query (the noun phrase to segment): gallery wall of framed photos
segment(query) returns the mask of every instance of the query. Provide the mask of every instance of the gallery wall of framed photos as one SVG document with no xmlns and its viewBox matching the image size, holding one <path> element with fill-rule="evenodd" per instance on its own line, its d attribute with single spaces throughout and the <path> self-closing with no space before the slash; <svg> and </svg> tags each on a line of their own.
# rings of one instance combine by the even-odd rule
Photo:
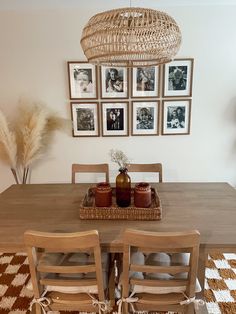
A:
<svg viewBox="0 0 236 314">
<path fill-rule="evenodd" d="M 74 137 L 115 136 L 141 136 L 174 135 L 186 135 L 190 134 L 191 117 L 191 104 L 194 58 L 187 58 L 185 59 L 175 59 L 171 62 L 162 66 L 139 67 L 130 69 L 123 67 L 117 67 L 97 66 L 81 61 L 67 61 L 69 93 Z"/>
</svg>

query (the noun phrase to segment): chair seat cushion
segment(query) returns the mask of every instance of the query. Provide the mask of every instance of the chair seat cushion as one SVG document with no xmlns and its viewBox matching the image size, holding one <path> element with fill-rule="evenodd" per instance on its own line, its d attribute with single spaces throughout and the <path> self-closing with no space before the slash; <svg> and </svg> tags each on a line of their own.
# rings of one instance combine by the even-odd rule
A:
<svg viewBox="0 0 236 314">
<path fill-rule="evenodd" d="M 181 293 L 186 291 L 186 286 L 166 287 L 155 287 L 140 285 L 135 285 L 132 287 L 132 291 L 136 293 L 143 293 L 158 294 L 162 294 L 177 293 Z M 201 286 L 197 278 L 196 280 L 195 293 L 197 293 L 201 292 Z"/>
<path fill-rule="evenodd" d="M 139 293 L 159 294 L 179 293 L 185 292 L 186 290 L 186 286 L 168 287 L 154 287 L 139 285 L 134 285 L 132 288 L 132 292 Z"/>
<path fill-rule="evenodd" d="M 98 289 L 97 285 L 85 286 L 49 286 L 49 284 L 46 288 L 48 292 L 54 291 L 55 292 L 65 293 L 70 294 L 76 294 L 83 293 L 96 294 L 98 293 Z"/>
</svg>

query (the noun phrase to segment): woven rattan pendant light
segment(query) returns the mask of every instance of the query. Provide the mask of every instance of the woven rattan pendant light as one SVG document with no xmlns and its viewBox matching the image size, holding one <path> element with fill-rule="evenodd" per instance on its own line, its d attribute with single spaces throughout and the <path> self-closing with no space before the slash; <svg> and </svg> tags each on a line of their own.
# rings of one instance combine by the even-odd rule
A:
<svg viewBox="0 0 236 314">
<path fill-rule="evenodd" d="M 178 51 L 181 43 L 181 33 L 177 24 L 173 18 L 166 13 L 151 9 L 141 8 L 130 8 L 132 7 L 112 10 L 100 13 L 90 18 L 83 30 L 81 40 L 81 45 L 85 55 L 90 63 L 111 66 L 125 66 L 129 67 L 155 65 L 166 63 L 172 60 Z"/>
</svg>

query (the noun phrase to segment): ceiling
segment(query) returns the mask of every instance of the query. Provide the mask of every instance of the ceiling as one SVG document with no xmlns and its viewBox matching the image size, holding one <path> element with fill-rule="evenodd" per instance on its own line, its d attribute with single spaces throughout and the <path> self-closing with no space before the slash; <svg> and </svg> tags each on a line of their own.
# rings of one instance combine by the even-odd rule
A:
<svg viewBox="0 0 236 314">
<path fill-rule="evenodd" d="M 214 6 L 219 5 L 236 5 L 236 0 L 114 0 L 110 1 L 106 0 L 91 0 L 87 3 L 83 0 L 0 0 L 0 10 L 8 10 L 47 9 L 77 8 L 81 8 L 82 5 L 83 8 L 96 7 L 106 9 L 112 9 L 120 7 L 127 7 L 131 6 L 136 7 L 138 6 L 143 7 L 155 7 L 182 6 L 201 6 L 210 5 Z"/>
</svg>

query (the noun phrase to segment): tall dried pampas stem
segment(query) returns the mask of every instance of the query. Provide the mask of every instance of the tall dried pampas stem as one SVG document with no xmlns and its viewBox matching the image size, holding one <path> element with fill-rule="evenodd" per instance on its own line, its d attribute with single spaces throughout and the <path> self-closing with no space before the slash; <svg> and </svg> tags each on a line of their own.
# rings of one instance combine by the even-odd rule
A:
<svg viewBox="0 0 236 314">
<path fill-rule="evenodd" d="M 32 163 L 34 161 L 40 157 L 40 153 L 42 145 L 42 140 L 45 129 L 47 122 L 48 111 L 45 108 L 38 105 L 30 106 L 27 104 L 20 107 L 20 114 L 21 120 L 20 118 L 19 137 L 18 145 L 19 151 L 19 161 L 22 165 L 23 169 L 23 183 L 26 183 L 27 178 L 29 169 L 29 167 Z"/>
<path fill-rule="evenodd" d="M 1 159 L 10 166 L 14 177 L 17 184 L 19 183 L 16 170 L 17 158 L 17 150 L 16 137 L 14 132 L 10 130 L 9 125 L 4 115 L 0 110 L 0 159 Z"/>
<path fill-rule="evenodd" d="M 26 183 L 31 165 L 35 160 L 40 158 L 46 149 L 48 148 L 52 138 L 53 131 L 67 129 L 71 131 L 72 126 L 70 120 L 60 118 L 53 112 L 40 103 L 32 103 L 31 101 L 21 100 L 19 108 L 19 112 L 17 118 L 17 123 L 13 124 L 16 126 L 14 131 L 9 128 L 9 124 L 3 114 L 0 110 L 0 158 L 11 167 L 11 170 L 17 183 L 19 183 L 18 176 L 22 177 L 22 184 Z"/>
<path fill-rule="evenodd" d="M 50 144 L 52 140 L 52 135 L 54 131 L 59 130 L 64 130 L 68 128 L 69 125 L 71 130 L 71 123 L 69 124 L 68 121 L 72 122 L 69 120 L 58 117 L 55 113 L 51 112 L 48 112 L 47 123 L 46 122 L 44 133 L 42 139 L 42 149 L 45 150 Z"/>
<path fill-rule="evenodd" d="M 23 169 L 23 183 L 26 183 L 29 171 L 29 167 L 35 160 L 40 158 L 45 150 L 49 146 L 52 136 L 53 131 L 62 129 L 66 128 L 67 120 L 57 117 L 56 114 L 47 109 L 43 104 L 39 103 L 32 104 L 28 103 L 22 103 L 20 106 L 20 117 L 21 117 L 19 126 L 18 139 L 19 161 L 22 165 Z"/>
</svg>

